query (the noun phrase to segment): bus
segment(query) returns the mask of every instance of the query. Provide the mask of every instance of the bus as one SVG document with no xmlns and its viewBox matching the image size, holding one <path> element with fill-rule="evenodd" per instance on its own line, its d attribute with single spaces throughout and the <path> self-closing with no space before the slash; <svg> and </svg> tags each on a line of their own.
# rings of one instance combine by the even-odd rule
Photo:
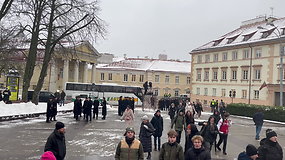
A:
<svg viewBox="0 0 285 160">
<path fill-rule="evenodd" d="M 64 90 L 66 94 L 66 100 L 69 101 L 73 101 L 78 95 L 82 98 L 91 97 L 91 99 L 93 99 L 98 96 L 99 100 L 105 97 L 108 104 L 114 105 L 118 105 L 118 100 L 120 96 L 125 97 L 134 97 L 134 99 L 137 105 L 141 105 L 142 103 L 143 92 L 142 91 L 142 87 L 131 86 L 127 86 L 115 84 L 102 84 L 86 83 L 70 82 L 66 82 Z"/>
</svg>

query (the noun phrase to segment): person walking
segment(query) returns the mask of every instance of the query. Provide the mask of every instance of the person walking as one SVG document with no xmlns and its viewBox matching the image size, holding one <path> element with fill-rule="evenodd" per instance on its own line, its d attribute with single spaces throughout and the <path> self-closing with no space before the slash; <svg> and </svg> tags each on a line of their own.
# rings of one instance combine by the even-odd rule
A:
<svg viewBox="0 0 285 160">
<path fill-rule="evenodd" d="M 201 131 L 201 135 L 204 139 L 204 144 L 205 148 L 209 150 L 210 152 L 212 148 L 212 145 L 216 143 L 216 139 L 218 132 L 219 134 L 217 126 L 215 123 L 215 119 L 214 116 L 210 116 L 206 125 L 202 127 Z"/>
<path fill-rule="evenodd" d="M 84 102 L 84 106 L 83 106 L 85 114 L 86 122 L 88 122 L 88 118 L 89 119 L 91 123 L 92 118 L 92 116 L 91 112 L 93 103 L 91 99 L 91 97 L 88 97 Z"/>
<path fill-rule="evenodd" d="M 95 117 L 96 114 L 96 121 L 98 119 L 99 109 L 99 102 L 98 97 L 95 97 L 95 99 L 93 103 L 94 106 L 93 111 L 93 120 Z"/>
<path fill-rule="evenodd" d="M 178 135 L 177 136 L 177 143 L 180 143 L 182 131 L 183 131 L 184 121 L 184 114 L 183 110 L 180 110 L 177 116 L 175 117 L 171 126 L 171 130 L 175 124 L 175 131 L 176 131 Z"/>
<path fill-rule="evenodd" d="M 102 104 L 102 117 L 103 115 L 102 120 L 104 120 L 106 119 L 107 111 L 107 103 L 105 98 L 104 96 L 101 104 Z"/>
<path fill-rule="evenodd" d="M 202 146 L 203 142 L 203 137 L 199 135 L 195 135 L 191 140 L 192 140 L 193 146 L 193 147 L 187 150 L 185 156 L 185 160 L 211 160 L 211 155 L 209 151 L 205 149 L 203 145 Z"/>
<path fill-rule="evenodd" d="M 133 111 L 130 107 L 129 105 L 128 105 L 121 118 L 122 121 L 123 119 L 126 123 L 129 128 L 133 123 L 134 119 L 134 115 Z"/>
<path fill-rule="evenodd" d="M 54 155 L 56 158 L 56 160 L 64 160 L 66 153 L 65 134 L 65 126 L 62 122 L 58 122 L 55 124 L 55 128 L 54 130 L 48 138 L 46 143 L 45 145 L 44 152 L 51 151 Z"/>
<path fill-rule="evenodd" d="M 53 102 L 52 100 L 53 104 L 51 108 L 51 115 L 50 120 L 51 122 L 53 118 L 54 121 L 58 121 L 56 120 L 57 110 L 57 103 L 58 103 L 56 99 L 58 98 L 55 98 L 57 97 L 53 98 Z"/>
<path fill-rule="evenodd" d="M 202 103 L 201 102 L 197 102 L 195 106 L 195 109 L 197 113 L 197 117 L 200 118 L 201 117 L 201 113 L 203 110 Z"/>
<path fill-rule="evenodd" d="M 63 106 L 64 106 L 66 93 L 62 90 L 60 94 L 60 107 Z"/>
<path fill-rule="evenodd" d="M 77 96 L 75 101 L 74 102 L 74 110 L 73 108 L 74 118 L 77 120 L 79 120 L 79 117 L 77 116 L 81 115 L 82 106 L 82 102 L 79 96 Z"/>
<path fill-rule="evenodd" d="M 221 150 L 220 146 L 221 144 L 222 142 L 223 144 L 223 154 L 226 155 L 227 155 L 226 150 L 227 144 L 227 140 L 230 126 L 232 125 L 232 121 L 229 118 L 230 115 L 227 111 L 224 115 L 224 116 L 218 123 L 217 127 L 218 127 L 220 139 L 219 140 L 216 147 L 220 152 Z"/>
<path fill-rule="evenodd" d="M 259 156 L 259 160 L 283 160 L 283 152 L 282 148 L 278 142 L 277 139 L 277 133 L 275 131 L 271 130 L 268 129 L 266 133 L 266 138 L 263 142 L 263 143 L 258 149 Z"/>
<path fill-rule="evenodd" d="M 253 120 L 255 124 L 256 128 L 256 133 L 255 140 L 260 140 L 260 134 L 263 124 L 264 119 L 264 115 L 262 111 L 261 110 L 260 108 L 253 116 Z"/>
<path fill-rule="evenodd" d="M 168 114 L 169 115 L 171 120 L 171 124 L 172 124 L 176 113 L 176 108 L 174 103 L 171 103 L 171 105 L 169 109 Z"/>
<path fill-rule="evenodd" d="M 154 138 L 154 150 L 157 151 L 157 150 L 160 151 L 161 142 L 161 138 L 163 130 L 163 119 L 161 115 L 161 111 L 159 110 L 157 110 L 154 115 L 152 119 L 151 118 L 151 123 L 155 129 L 153 136 Z"/>
<path fill-rule="evenodd" d="M 198 135 L 200 135 L 200 133 L 197 128 L 195 124 L 188 124 L 188 126 L 186 128 L 186 134 L 184 152 L 185 154 L 187 150 L 193 147 L 193 145 L 192 140 L 191 140 L 193 136 Z"/>
<path fill-rule="evenodd" d="M 130 127 L 127 127 L 124 136 L 126 137 L 118 143 L 116 150 L 115 156 L 115 160 L 144 160 L 144 156 L 143 147 L 141 142 L 135 138 L 135 133 L 134 128 Z"/>
<path fill-rule="evenodd" d="M 123 106 L 123 100 L 122 96 L 120 96 L 118 102 L 118 115 L 121 116 L 122 116 L 124 111 L 122 110 Z"/>
<path fill-rule="evenodd" d="M 155 130 L 155 129 L 151 123 L 150 124 L 149 119 L 147 115 L 144 115 L 142 118 L 142 122 L 140 128 L 139 138 L 143 146 L 143 151 L 148 153 L 147 159 L 151 159 L 152 146 L 152 142 L 151 137 L 153 134 Z"/>
<path fill-rule="evenodd" d="M 47 103 L 46 118 L 46 123 L 50 123 L 50 119 L 52 116 L 53 101 L 53 97 L 49 97 L 49 99 Z"/>
<path fill-rule="evenodd" d="M 258 151 L 254 145 L 250 144 L 249 143 L 246 147 L 246 151 L 241 152 L 238 156 L 238 160 L 257 160 L 258 156 Z"/>
<path fill-rule="evenodd" d="M 177 132 L 174 130 L 172 129 L 167 133 L 168 137 L 168 142 L 164 143 L 162 146 L 159 156 L 159 160 L 184 160 L 184 155 L 182 146 L 180 145 L 176 142 Z"/>
</svg>

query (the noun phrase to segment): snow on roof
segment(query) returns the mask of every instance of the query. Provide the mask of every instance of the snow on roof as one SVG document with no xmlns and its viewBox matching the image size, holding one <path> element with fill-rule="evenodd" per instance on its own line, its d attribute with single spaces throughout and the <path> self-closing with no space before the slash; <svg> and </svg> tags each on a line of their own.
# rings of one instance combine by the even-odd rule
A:
<svg viewBox="0 0 285 160">
<path fill-rule="evenodd" d="M 155 71 L 174 72 L 186 73 L 190 73 L 191 69 L 191 63 L 188 61 L 179 61 L 165 60 L 153 59 L 133 58 L 124 58 L 123 60 L 111 63 L 111 64 L 96 66 L 97 69 L 128 69 L 135 70 L 148 71 L 146 70 Z"/>
<path fill-rule="evenodd" d="M 277 39 L 279 35 L 280 36 L 285 36 L 280 34 L 282 33 L 282 32 L 285 27 L 285 16 L 284 18 L 280 18 L 278 19 L 274 18 L 272 22 L 269 22 L 271 18 L 271 17 L 267 19 L 264 19 L 262 22 L 260 18 L 258 21 L 252 21 L 252 23 L 249 23 L 243 24 L 238 28 L 230 32 L 203 45 L 191 51 L 191 53 L 193 53 L 209 49 L 219 48 L 223 47 L 239 45 L 258 42 L 266 40 Z M 271 27 L 276 28 L 270 35 L 266 37 L 262 37 L 262 35 L 265 31 L 269 31 L 273 28 Z M 228 43 L 228 39 L 235 38 L 233 37 L 238 36 L 230 43 Z M 246 40 L 244 38 L 245 36 L 249 36 L 250 38 Z"/>
</svg>

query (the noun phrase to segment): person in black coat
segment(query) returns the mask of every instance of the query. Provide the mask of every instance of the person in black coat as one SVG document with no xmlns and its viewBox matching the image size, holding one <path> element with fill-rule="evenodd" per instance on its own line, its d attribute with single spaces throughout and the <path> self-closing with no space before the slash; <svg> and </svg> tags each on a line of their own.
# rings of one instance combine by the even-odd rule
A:
<svg viewBox="0 0 285 160">
<path fill-rule="evenodd" d="M 211 155 L 209 151 L 204 148 L 202 144 L 203 142 L 203 137 L 199 135 L 195 135 L 192 139 L 193 147 L 187 150 L 185 156 L 185 160 L 211 160 Z"/>
<path fill-rule="evenodd" d="M 3 100 L 6 104 L 9 100 L 10 95 L 11 97 L 11 93 L 9 89 L 7 87 L 3 92 Z"/>
<path fill-rule="evenodd" d="M 255 124 L 256 128 L 256 134 L 255 139 L 258 140 L 260 139 L 260 136 L 259 135 L 261 131 L 263 124 L 264 116 L 263 112 L 259 109 L 253 116 L 253 120 Z"/>
<path fill-rule="evenodd" d="M 203 136 L 204 140 L 204 144 L 205 148 L 209 150 L 210 152 L 212 147 L 212 146 L 216 141 L 217 134 L 219 133 L 217 126 L 215 123 L 215 119 L 214 116 L 210 116 L 207 123 L 202 127 L 201 132 L 201 136 Z"/>
<path fill-rule="evenodd" d="M 147 159 L 151 159 L 152 146 L 151 137 L 155 130 L 155 129 L 151 123 L 150 124 L 149 119 L 147 115 L 145 115 L 142 117 L 142 121 L 140 129 L 139 138 L 139 139 L 141 142 L 142 143 L 144 152 L 148 152 L 148 154 Z"/>
<path fill-rule="evenodd" d="M 193 145 L 192 140 L 191 140 L 193 136 L 198 135 L 200 135 L 200 133 L 197 128 L 195 124 L 188 124 L 186 128 L 186 133 L 185 148 L 184 152 L 185 154 L 187 150 L 193 147 Z"/>
<path fill-rule="evenodd" d="M 53 97 L 50 97 L 47 103 L 46 118 L 46 123 L 50 123 L 50 119 L 52 115 L 53 101 Z"/>
<path fill-rule="evenodd" d="M 99 107 L 99 102 L 98 97 L 95 97 L 95 99 L 93 105 L 94 105 L 93 112 L 93 120 L 95 117 L 96 114 L 96 121 L 98 119 Z"/>
<path fill-rule="evenodd" d="M 75 98 L 77 99 L 74 101 L 74 110 L 73 108 L 74 118 L 77 120 L 79 120 L 78 116 L 81 115 L 82 105 L 82 103 L 80 97 L 79 96 Z"/>
<path fill-rule="evenodd" d="M 106 119 L 107 111 L 107 103 L 105 98 L 104 96 L 101 104 L 102 104 L 102 117 L 103 115 L 102 120 L 104 120 Z"/>
<path fill-rule="evenodd" d="M 48 138 L 46 143 L 45 145 L 44 152 L 49 151 L 53 152 L 53 153 L 57 160 L 64 160 L 66 153 L 66 149 L 65 138 L 64 133 L 65 135 L 65 125 L 61 122 L 57 122 L 55 126 L 55 129 Z"/>
<path fill-rule="evenodd" d="M 84 107 L 83 107 L 85 111 L 85 117 L 86 115 L 85 119 L 86 117 L 86 122 L 88 122 L 88 117 L 90 120 L 90 122 L 92 118 L 90 117 L 92 117 L 91 112 L 93 103 L 91 99 L 91 97 L 88 97 L 84 102 Z"/>
<path fill-rule="evenodd" d="M 118 115 L 121 116 L 122 116 L 124 111 L 122 110 L 123 108 L 123 100 L 122 96 L 120 96 L 118 102 Z"/>
<path fill-rule="evenodd" d="M 153 135 L 154 137 L 154 150 L 157 151 L 157 148 L 159 152 L 160 150 L 161 142 L 161 138 L 163 130 L 163 118 L 161 116 L 161 111 L 159 110 L 157 110 L 155 114 L 154 115 L 154 116 L 151 121 L 151 123 L 155 129 L 155 131 Z"/>
<path fill-rule="evenodd" d="M 53 104 L 51 110 L 51 115 L 50 120 L 51 122 L 53 118 L 54 121 L 56 121 L 57 109 L 57 105 L 58 101 L 56 97 L 53 99 Z"/>
<path fill-rule="evenodd" d="M 169 109 L 168 115 L 169 115 L 171 120 L 171 124 L 172 124 L 176 113 L 176 108 L 174 103 L 171 103 L 171 105 Z"/>
</svg>

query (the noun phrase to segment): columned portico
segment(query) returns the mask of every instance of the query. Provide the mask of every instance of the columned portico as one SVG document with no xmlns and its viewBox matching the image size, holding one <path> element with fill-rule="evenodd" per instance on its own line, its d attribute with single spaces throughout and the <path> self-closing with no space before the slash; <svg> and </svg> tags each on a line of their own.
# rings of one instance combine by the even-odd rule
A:
<svg viewBox="0 0 285 160">
<path fill-rule="evenodd" d="M 50 71 L 48 72 L 50 72 L 49 83 L 49 88 L 48 90 L 52 92 L 54 92 L 58 89 L 56 88 L 57 80 L 57 72 L 58 74 L 56 67 L 56 63 L 53 59 L 53 61 L 51 61 Z"/>
<path fill-rule="evenodd" d="M 94 83 L 95 83 L 96 77 L 96 64 L 92 64 L 92 69 L 91 82 Z"/>
<path fill-rule="evenodd" d="M 78 82 L 79 78 L 79 60 L 75 60 L 74 67 L 74 79 L 73 77 L 74 81 L 74 82 Z"/>
<path fill-rule="evenodd" d="M 88 63 L 87 62 L 83 62 L 84 67 L 83 74 L 83 83 L 87 83 L 88 73 Z"/>
<path fill-rule="evenodd" d="M 69 70 L 69 60 L 66 59 L 62 60 L 64 61 L 63 70 L 62 86 L 63 89 L 64 87 L 66 82 L 68 82 Z"/>
</svg>

